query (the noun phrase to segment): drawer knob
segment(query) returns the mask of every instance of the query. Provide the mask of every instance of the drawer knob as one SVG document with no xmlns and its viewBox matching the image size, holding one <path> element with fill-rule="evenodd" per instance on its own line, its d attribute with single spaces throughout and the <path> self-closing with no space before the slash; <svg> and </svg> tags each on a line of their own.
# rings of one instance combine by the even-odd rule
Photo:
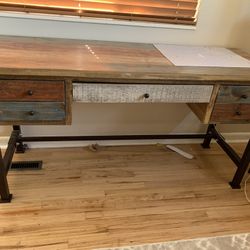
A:
<svg viewBox="0 0 250 250">
<path fill-rule="evenodd" d="M 144 96 L 145 99 L 147 99 L 151 96 L 147 93 L 145 93 Z"/>
<path fill-rule="evenodd" d="M 241 112 L 240 111 L 236 111 L 235 113 L 237 116 L 241 116 Z"/>
<path fill-rule="evenodd" d="M 247 99 L 249 97 L 245 94 L 244 94 L 242 95 L 241 96 L 242 99 Z"/>
<path fill-rule="evenodd" d="M 29 96 L 32 96 L 33 95 L 33 91 L 32 90 L 28 90 L 28 92 L 27 92 Z"/>
<path fill-rule="evenodd" d="M 34 111 L 30 111 L 29 114 L 30 116 L 34 116 L 35 114 L 35 112 Z"/>
</svg>

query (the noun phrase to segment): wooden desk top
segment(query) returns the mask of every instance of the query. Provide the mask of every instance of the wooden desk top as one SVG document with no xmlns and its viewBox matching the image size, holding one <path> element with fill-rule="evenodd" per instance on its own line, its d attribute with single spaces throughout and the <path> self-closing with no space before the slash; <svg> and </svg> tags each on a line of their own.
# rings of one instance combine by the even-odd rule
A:
<svg viewBox="0 0 250 250">
<path fill-rule="evenodd" d="M 250 68 L 230 68 L 208 67 L 176 67 L 158 51 L 152 44 L 111 42 L 78 40 L 37 38 L 0 36 L 0 76 L 4 77 L 9 76 L 44 76 L 60 78 L 60 77 L 69 78 L 73 80 L 91 80 L 98 81 L 121 82 L 125 81 L 138 82 L 163 83 L 167 80 L 180 81 L 184 80 L 187 81 L 203 81 L 236 81 L 242 84 L 250 83 Z"/>
</svg>

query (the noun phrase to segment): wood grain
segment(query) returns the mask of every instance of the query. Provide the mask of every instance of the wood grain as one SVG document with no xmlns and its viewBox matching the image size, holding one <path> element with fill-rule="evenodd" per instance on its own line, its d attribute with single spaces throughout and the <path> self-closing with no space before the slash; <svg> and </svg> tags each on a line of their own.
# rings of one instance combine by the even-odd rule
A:
<svg viewBox="0 0 250 250">
<path fill-rule="evenodd" d="M 244 58 L 248 59 L 249 61 L 250 59 L 250 53 L 247 52 L 241 49 L 237 48 L 233 48 L 229 49 L 231 50 L 235 53 L 243 57 Z"/>
<path fill-rule="evenodd" d="M 230 104 L 224 104 L 216 103 L 214 107 L 210 122 L 229 123 L 249 123 L 250 121 L 250 104 L 234 104 L 236 103 Z"/>
<path fill-rule="evenodd" d="M 72 107 L 73 93 L 73 89 L 72 82 L 68 80 L 65 81 L 66 91 L 65 107 L 66 117 L 65 124 L 68 125 L 70 125 L 72 122 Z"/>
<path fill-rule="evenodd" d="M 8 122 L 11 124 L 17 122 L 22 125 L 22 122 L 31 122 L 36 121 L 35 122 L 58 121 L 65 121 L 65 103 L 53 102 L 0 102 L 0 124 L 3 122 Z"/>
<path fill-rule="evenodd" d="M 216 102 L 219 103 L 250 103 L 250 85 L 248 86 L 239 86 L 235 85 L 237 86 L 221 86 L 220 88 Z"/>
<path fill-rule="evenodd" d="M 77 81 L 93 81 L 124 82 L 150 83 L 152 84 L 157 83 L 168 84 L 169 81 L 181 81 L 193 84 L 207 84 L 207 81 L 232 81 L 228 84 L 233 84 L 234 81 L 242 85 L 250 83 L 250 72 L 248 68 L 195 67 L 176 67 L 159 52 L 152 44 L 95 41 L 39 38 L 13 37 L 0 36 L 0 77 L 8 77 L 12 75 L 22 77 L 26 76 L 33 77 L 37 76 L 42 77 L 55 77 L 68 78 Z"/>
<path fill-rule="evenodd" d="M 92 152 L 85 148 L 57 149 L 39 149 L 29 150 L 24 154 L 15 155 L 15 160 L 44 160 L 43 171 L 22 171 L 10 172 L 8 176 L 11 190 L 15 194 L 11 204 L 0 204 L 0 249 L 7 250 L 19 249 L 26 250 L 63 250 L 67 249 L 78 250 L 89 250 L 105 247 L 112 247 L 204 237 L 249 232 L 250 224 L 250 218 L 249 205 L 245 198 L 243 190 L 233 190 L 229 187 L 228 182 L 236 169 L 233 163 L 216 144 L 212 144 L 210 150 L 204 150 L 198 145 L 177 145 L 182 149 L 195 155 L 194 160 L 186 160 L 173 152 L 167 151 L 160 147 L 150 146 L 100 147 L 99 152 Z M 241 144 L 233 145 L 237 152 L 242 152 L 245 145 Z"/>
<path fill-rule="evenodd" d="M 189 103 L 187 104 L 189 107 L 196 115 L 200 120 L 202 123 L 207 124 L 210 122 L 211 115 L 213 111 L 214 106 L 218 93 L 220 87 L 219 85 L 215 85 L 210 99 L 208 103 Z"/>
<path fill-rule="evenodd" d="M 179 67 L 175 66 L 167 59 L 151 44 L 96 41 L 61 39 L 33 38 L 0 36 L 0 79 L 4 81 L 8 80 L 12 80 L 34 81 L 40 80 L 43 81 L 63 81 L 67 82 L 65 99 L 66 117 L 64 123 L 70 124 L 71 118 L 71 110 L 72 88 L 71 83 L 101 84 L 121 84 L 125 85 L 129 84 L 152 85 L 197 85 L 201 85 L 246 86 L 250 86 L 250 70 L 246 68 L 202 67 Z M 208 122 L 214 102 L 207 102 L 207 104 L 197 104 L 191 105 L 194 112 L 206 123 Z M 1 124 L 12 124 L 14 121 L 1 121 Z M 28 124 L 34 124 L 39 122 L 34 120 L 29 122 L 23 121 Z M 55 121 L 41 121 L 43 124 L 52 123 Z M 244 54 L 244 57 L 248 57 L 247 53 L 238 52 L 238 54 Z M 186 102 L 191 102 L 188 95 Z M 6 95 L 6 102 L 14 99 L 8 99 Z M 217 113 L 216 109 L 213 117 L 215 118 Z M 232 121 L 239 121 L 242 119 L 233 119 Z M 230 115 L 231 111 L 226 112 Z M 10 92 L 6 93 L 11 96 Z"/>
<path fill-rule="evenodd" d="M 0 101 L 48 101 L 48 102 L 52 101 L 65 102 L 65 87 L 63 81 L 47 81 L 17 80 L 0 80 Z"/>
</svg>

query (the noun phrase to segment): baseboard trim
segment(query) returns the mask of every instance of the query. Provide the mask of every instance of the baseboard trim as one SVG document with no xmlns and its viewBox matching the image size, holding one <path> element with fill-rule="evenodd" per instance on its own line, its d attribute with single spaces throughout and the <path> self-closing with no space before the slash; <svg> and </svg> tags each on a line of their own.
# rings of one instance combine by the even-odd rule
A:
<svg viewBox="0 0 250 250">
<path fill-rule="evenodd" d="M 108 146 L 134 145 L 147 145 L 159 143 L 166 144 L 198 144 L 202 142 L 202 139 L 170 139 L 168 140 L 124 140 L 102 141 L 77 141 L 67 142 L 69 141 L 63 142 L 34 142 L 28 143 L 29 148 L 59 148 L 74 147 L 78 147 L 89 146 L 87 145 L 98 143 L 99 145 Z M 222 134 L 228 142 L 233 143 L 243 143 L 248 142 L 248 141 L 250 137 L 250 133 L 222 133 Z M 9 137 L 5 136 L 1 136 L 3 137 L 0 137 L 0 148 L 4 148 L 3 149 L 7 148 Z"/>
</svg>

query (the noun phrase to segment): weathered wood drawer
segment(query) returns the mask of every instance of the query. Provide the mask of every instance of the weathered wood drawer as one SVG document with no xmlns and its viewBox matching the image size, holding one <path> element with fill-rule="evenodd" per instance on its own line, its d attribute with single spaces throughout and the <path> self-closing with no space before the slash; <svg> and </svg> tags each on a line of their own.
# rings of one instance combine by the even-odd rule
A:
<svg viewBox="0 0 250 250">
<path fill-rule="evenodd" d="M 73 97 L 74 101 L 78 102 L 93 103 L 139 103 L 143 102 L 154 103 L 169 103 L 167 102 L 176 103 L 205 103 L 209 102 L 212 93 L 213 87 L 212 85 L 159 85 L 151 84 L 153 85 L 135 84 L 105 84 L 101 83 L 97 84 L 89 83 L 73 83 Z"/>
<path fill-rule="evenodd" d="M 0 101 L 44 101 L 51 102 L 55 101 L 60 102 L 64 102 L 65 98 L 65 86 L 64 81 L 47 81 L 43 80 L 39 81 L 29 80 L 0 80 Z"/>
<path fill-rule="evenodd" d="M 220 88 L 216 102 L 219 103 L 250 103 L 250 85 L 248 86 L 221 86 Z"/>
<path fill-rule="evenodd" d="M 211 117 L 210 122 L 232 123 L 249 123 L 250 121 L 250 104 L 226 104 L 216 103 Z"/>
<path fill-rule="evenodd" d="M 61 121 L 65 120 L 65 105 L 64 103 L 54 102 L 0 102 L 0 121 L 2 122 L 9 121 L 16 122 L 20 122 L 25 121 L 23 122 L 32 121 Z"/>
</svg>

